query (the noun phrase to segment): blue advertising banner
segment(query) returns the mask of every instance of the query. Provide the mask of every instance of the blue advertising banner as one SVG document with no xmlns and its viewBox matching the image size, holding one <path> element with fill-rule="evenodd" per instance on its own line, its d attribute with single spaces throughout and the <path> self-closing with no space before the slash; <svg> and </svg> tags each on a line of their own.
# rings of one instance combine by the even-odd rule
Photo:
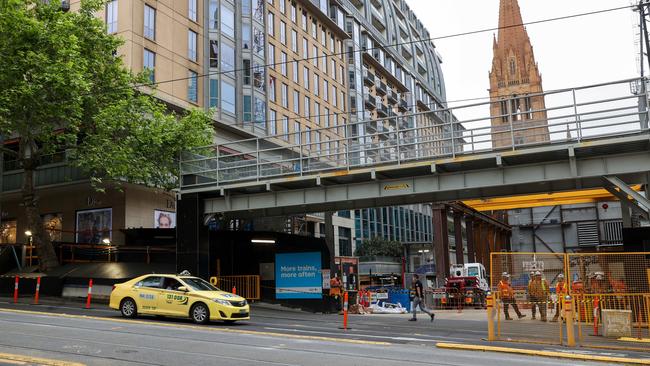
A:
<svg viewBox="0 0 650 366">
<path fill-rule="evenodd" d="M 275 259 L 275 271 L 276 299 L 322 299 L 322 293 L 321 252 L 306 252 L 304 253 L 292 253 L 276 254 Z"/>
</svg>

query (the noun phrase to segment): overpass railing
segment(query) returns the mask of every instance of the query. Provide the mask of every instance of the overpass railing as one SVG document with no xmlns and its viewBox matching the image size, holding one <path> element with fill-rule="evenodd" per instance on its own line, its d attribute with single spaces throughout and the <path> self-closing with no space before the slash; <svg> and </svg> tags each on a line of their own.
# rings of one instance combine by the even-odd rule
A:
<svg viewBox="0 0 650 366">
<path fill-rule="evenodd" d="M 354 121 L 354 113 L 347 114 L 347 124 L 318 127 L 315 117 L 311 118 L 313 128 L 245 139 L 185 151 L 180 159 L 181 188 L 208 186 L 220 187 L 239 183 L 284 177 L 310 175 L 320 172 L 348 170 L 385 165 L 399 165 L 418 161 L 457 157 L 486 152 L 514 151 L 553 144 L 585 141 L 648 132 L 648 84 L 646 79 L 630 79 L 620 81 L 504 98 L 495 98 L 485 102 L 444 108 L 440 106 L 417 103 L 419 111 L 412 110 L 400 115 L 394 112 L 396 105 L 388 108 L 388 117 Z M 280 120 L 267 122 L 276 124 L 280 132 Z"/>
</svg>

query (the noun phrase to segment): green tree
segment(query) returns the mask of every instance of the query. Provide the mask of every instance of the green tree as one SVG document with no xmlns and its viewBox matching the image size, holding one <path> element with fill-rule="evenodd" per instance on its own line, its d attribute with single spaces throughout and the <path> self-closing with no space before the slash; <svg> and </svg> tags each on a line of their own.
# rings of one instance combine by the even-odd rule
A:
<svg viewBox="0 0 650 366">
<path fill-rule="evenodd" d="M 355 255 L 360 257 L 365 256 L 381 256 L 398 257 L 402 257 L 403 253 L 402 244 L 397 241 L 387 240 L 383 238 L 379 237 L 373 237 L 373 238 L 364 240 L 359 247 L 358 246 L 355 252 Z"/>
<path fill-rule="evenodd" d="M 20 137 L 18 152 L 4 151 L 13 154 L 24 170 L 22 201 L 26 217 L 40 260 L 40 270 L 45 271 L 58 265 L 53 246 L 43 228 L 33 178 L 35 170 L 54 154 L 65 154 L 69 163 L 86 173 L 100 190 L 106 182 L 128 182 L 169 189 L 176 184 L 178 175 L 177 158 L 183 149 L 210 144 L 212 133 L 210 117 L 198 109 L 179 115 L 168 113 L 168 108 L 153 96 L 154 88 L 145 85 L 148 75 L 131 73 L 115 53 L 123 42 L 117 37 L 106 33 L 105 24 L 94 15 L 104 4 L 104 0 L 82 0 L 79 11 L 63 12 L 58 1 L 24 0 L 0 0 L 0 136 Z"/>
</svg>

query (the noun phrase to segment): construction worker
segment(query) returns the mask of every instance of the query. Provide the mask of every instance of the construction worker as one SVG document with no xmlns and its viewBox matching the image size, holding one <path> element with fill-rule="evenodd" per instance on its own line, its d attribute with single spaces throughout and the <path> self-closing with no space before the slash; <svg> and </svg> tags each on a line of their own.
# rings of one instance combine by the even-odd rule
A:
<svg viewBox="0 0 650 366">
<path fill-rule="evenodd" d="M 336 310 L 339 311 L 342 309 L 341 300 L 341 294 L 342 284 L 336 273 L 335 272 L 334 277 L 331 278 L 330 282 L 330 286 L 329 295 L 335 300 L 336 306 Z"/>
<path fill-rule="evenodd" d="M 547 321 L 546 310 L 546 306 L 548 298 L 549 290 L 549 286 L 545 279 L 542 279 L 541 272 L 536 271 L 533 277 L 528 286 L 528 290 L 529 300 L 532 306 L 532 319 L 536 319 L 536 307 L 540 308 L 539 309 L 541 321 Z"/>
<path fill-rule="evenodd" d="M 517 304 L 516 304 L 514 291 L 510 283 L 510 275 L 506 272 L 502 273 L 502 278 L 498 285 L 499 296 L 503 303 L 504 307 L 505 320 L 512 320 L 509 314 L 509 307 L 511 304 L 519 319 L 526 317 L 520 311 Z"/>
<path fill-rule="evenodd" d="M 555 315 L 551 321 L 553 322 L 557 322 L 560 315 L 561 309 L 561 305 L 564 298 L 568 293 L 568 289 L 565 280 L 564 276 L 561 272 L 557 277 L 556 290 L 557 299 Z"/>
</svg>

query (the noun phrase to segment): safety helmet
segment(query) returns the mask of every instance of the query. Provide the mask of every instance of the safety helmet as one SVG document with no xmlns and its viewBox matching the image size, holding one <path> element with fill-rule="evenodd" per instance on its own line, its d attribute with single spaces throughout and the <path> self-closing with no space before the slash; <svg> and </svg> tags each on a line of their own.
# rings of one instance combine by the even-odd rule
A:
<svg viewBox="0 0 650 366">
<path fill-rule="evenodd" d="M 502 277 L 510 277 L 509 273 L 507 272 L 503 272 L 502 275 Z"/>
<path fill-rule="evenodd" d="M 604 273 L 602 272 L 595 272 L 594 275 L 595 279 L 600 280 L 602 280 L 604 277 Z"/>
<path fill-rule="evenodd" d="M 561 273 L 557 275 L 558 279 L 563 279 L 564 278 L 564 274 Z"/>
<path fill-rule="evenodd" d="M 539 271 L 537 271 L 533 274 L 535 274 L 535 276 L 541 276 L 541 272 Z"/>
</svg>

